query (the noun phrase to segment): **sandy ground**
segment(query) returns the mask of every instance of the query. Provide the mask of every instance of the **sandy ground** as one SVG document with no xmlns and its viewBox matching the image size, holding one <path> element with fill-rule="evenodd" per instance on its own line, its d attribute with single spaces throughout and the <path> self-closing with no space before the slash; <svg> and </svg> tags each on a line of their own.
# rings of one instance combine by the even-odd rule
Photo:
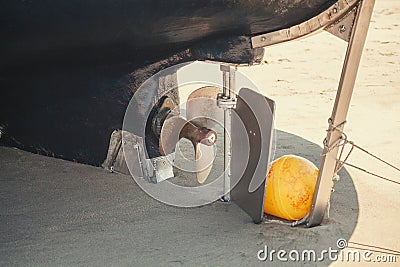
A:
<svg viewBox="0 0 400 267">
<path fill-rule="evenodd" d="M 330 116 L 340 75 L 346 44 L 328 33 L 324 33 L 296 42 L 270 48 L 266 50 L 266 62 L 255 71 L 245 71 L 265 94 L 277 101 L 277 128 L 300 136 L 317 144 L 321 144 L 326 134 L 322 129 L 328 128 L 327 120 Z M 397 138 L 400 132 L 399 107 L 400 95 L 400 30 L 400 2 L 393 0 L 384 0 L 375 2 L 376 4 L 360 68 L 345 130 L 349 138 L 362 147 L 390 162 L 396 166 L 400 166 L 400 142 Z M 399 223 L 400 189 L 399 185 L 392 184 L 375 178 L 357 170 L 346 168 L 354 182 L 359 201 L 360 213 L 355 230 L 350 240 L 356 242 L 400 250 L 400 227 Z M 363 168 L 399 181 L 400 177 L 399 173 L 360 152 L 356 152 L 350 159 L 352 163 Z"/>
<path fill-rule="evenodd" d="M 194 209 L 174 208 L 155 201 L 144 193 L 129 176 L 111 174 L 101 169 L 44 157 L 9 148 L 0 148 L 0 265 L 7 266 L 13 265 L 54 266 L 62 265 L 165 266 L 261 266 L 270 265 L 281 266 L 283 262 L 259 262 L 256 253 L 266 245 L 271 249 L 299 250 L 314 249 L 319 252 L 330 247 L 336 248 L 336 241 L 340 238 L 356 242 L 400 251 L 399 198 L 400 186 L 380 180 L 362 172 L 348 168 L 340 172 L 341 181 L 336 184 L 332 200 L 331 218 L 321 226 L 310 229 L 296 228 L 273 224 L 254 225 L 248 216 L 232 203 L 217 203 Z M 264 65 L 240 69 L 249 76 L 264 94 L 275 100 L 277 105 L 276 126 L 279 130 L 277 155 L 296 154 L 308 158 L 318 165 L 321 148 L 334 100 L 346 46 L 344 42 L 325 32 L 309 38 L 267 49 Z M 399 135 L 400 93 L 400 62 L 399 47 L 400 3 L 396 0 L 378 0 L 376 6 L 362 61 L 346 128 L 350 140 L 400 167 L 400 141 L 395 138 Z M 359 166 L 400 181 L 399 173 L 356 151 L 349 161 Z M 332 262 L 328 258 L 323 262 L 284 263 L 289 266 L 308 265 L 328 265 Z M 336 261 L 333 266 L 351 265 L 355 264 Z"/>
</svg>

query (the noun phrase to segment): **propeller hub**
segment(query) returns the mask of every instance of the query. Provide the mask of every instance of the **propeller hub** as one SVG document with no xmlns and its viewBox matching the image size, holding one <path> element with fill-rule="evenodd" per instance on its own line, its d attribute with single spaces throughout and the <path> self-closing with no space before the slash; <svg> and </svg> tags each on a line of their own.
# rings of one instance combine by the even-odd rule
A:
<svg viewBox="0 0 400 267">
<path fill-rule="evenodd" d="M 207 136 L 201 140 L 200 143 L 205 144 L 203 145 L 211 146 L 215 144 L 217 140 L 217 133 L 216 135 L 215 131 L 204 128 L 209 132 L 205 135 Z"/>
</svg>

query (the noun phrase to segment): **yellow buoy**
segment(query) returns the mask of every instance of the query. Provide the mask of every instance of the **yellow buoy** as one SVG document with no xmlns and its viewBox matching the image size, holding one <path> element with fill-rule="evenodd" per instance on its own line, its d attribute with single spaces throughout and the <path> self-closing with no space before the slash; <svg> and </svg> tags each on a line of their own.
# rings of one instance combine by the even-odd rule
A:
<svg viewBox="0 0 400 267">
<path fill-rule="evenodd" d="M 264 206 L 264 212 L 288 220 L 299 220 L 305 217 L 310 212 L 312 204 L 314 192 L 317 180 L 319 170 L 313 163 L 306 159 L 292 155 L 288 155 L 280 158 L 272 163 L 267 179 L 266 190 L 266 194 Z"/>
</svg>

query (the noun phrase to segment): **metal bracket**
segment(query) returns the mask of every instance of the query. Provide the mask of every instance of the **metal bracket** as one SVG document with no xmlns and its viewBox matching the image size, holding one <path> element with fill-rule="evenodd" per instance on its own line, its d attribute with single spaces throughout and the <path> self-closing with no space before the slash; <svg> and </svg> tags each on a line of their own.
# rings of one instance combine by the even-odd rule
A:
<svg viewBox="0 0 400 267">
<path fill-rule="evenodd" d="M 167 156 L 163 156 L 150 159 L 146 159 L 143 138 L 125 131 L 117 130 L 112 133 L 110 141 L 110 145 L 107 157 L 102 166 L 104 168 L 112 172 L 126 174 L 130 174 L 144 179 L 153 183 L 158 183 L 167 179 L 174 177 L 172 163 L 176 154 L 172 153 Z"/>
<path fill-rule="evenodd" d="M 343 39 L 344 41 L 348 42 L 350 41 L 351 33 L 352 33 L 355 21 L 357 8 L 354 8 L 344 17 L 325 29 L 328 32 L 334 35 L 339 38 Z"/>
<path fill-rule="evenodd" d="M 225 110 L 230 109 L 234 109 L 236 106 L 236 99 L 229 97 L 225 96 L 222 94 L 218 94 L 217 97 L 217 106 Z"/>
<path fill-rule="evenodd" d="M 220 70 L 222 71 L 223 75 L 223 93 L 218 94 L 217 97 L 217 106 L 224 109 L 225 110 L 229 109 L 233 109 L 236 107 L 235 90 L 236 68 L 234 69 L 229 65 L 220 65 Z"/>
<path fill-rule="evenodd" d="M 122 145 L 122 135 L 121 130 L 115 130 L 111 135 L 110 140 L 109 147 L 106 159 L 105 160 L 102 164 L 101 166 L 105 169 L 106 169 L 112 172 L 114 171 L 114 165 L 117 157 Z"/>
<path fill-rule="evenodd" d="M 174 177 L 173 168 L 171 162 L 173 162 L 175 157 L 175 153 L 174 153 L 169 154 L 169 155 L 151 159 L 146 159 L 147 165 L 147 167 L 151 169 L 153 174 L 150 178 L 153 183 L 158 183 L 168 179 Z"/>
<path fill-rule="evenodd" d="M 321 31 L 329 27 L 333 24 L 340 20 L 349 13 L 352 9 L 364 0 L 338 0 L 336 3 L 323 12 L 316 16 L 300 24 L 281 30 L 263 34 L 256 36 L 252 37 L 251 41 L 253 48 L 259 48 L 264 47 L 297 39 L 319 31 Z"/>
</svg>

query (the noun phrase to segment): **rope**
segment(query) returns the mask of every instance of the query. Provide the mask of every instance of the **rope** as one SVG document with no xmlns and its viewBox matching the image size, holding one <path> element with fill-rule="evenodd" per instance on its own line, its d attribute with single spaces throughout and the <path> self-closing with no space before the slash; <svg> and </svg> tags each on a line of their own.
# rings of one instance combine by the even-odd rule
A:
<svg viewBox="0 0 400 267">
<path fill-rule="evenodd" d="M 329 123 L 329 129 L 326 131 L 331 132 L 338 131 L 342 134 L 339 140 L 329 147 L 327 139 L 324 140 L 325 153 L 320 156 L 326 156 L 328 153 L 337 148 L 341 148 L 339 156 L 337 160 L 337 165 L 335 169 L 334 176 L 337 176 L 339 171 L 344 167 L 344 165 L 354 168 L 376 177 L 396 184 L 400 184 L 400 182 L 379 175 L 371 172 L 360 167 L 354 165 L 347 162 L 350 156 L 354 150 L 356 148 L 370 156 L 378 160 L 387 165 L 400 172 L 400 168 L 394 165 L 371 153 L 365 149 L 357 145 L 353 142 L 348 140 L 348 138 L 341 128 L 346 122 L 345 121 L 336 126 L 334 125 L 332 120 L 330 118 Z M 351 148 L 343 161 L 341 161 L 345 148 L 347 144 L 351 145 Z"/>
<path fill-rule="evenodd" d="M 371 175 L 372 175 L 376 177 L 393 183 L 398 184 L 400 185 L 400 182 L 396 181 L 390 179 L 376 174 L 359 167 L 351 164 L 349 163 L 342 163 L 350 167 L 352 167 L 359 170 Z"/>
<path fill-rule="evenodd" d="M 350 248 L 354 248 L 364 250 L 370 250 L 370 248 L 374 248 L 380 250 L 380 251 L 373 250 L 376 252 L 385 253 L 387 254 L 398 255 L 400 256 L 400 251 L 390 249 L 382 247 L 369 245 L 359 243 L 350 241 L 348 241 L 348 244 L 351 244 L 366 247 L 368 248 L 360 248 L 347 246 Z"/>
<path fill-rule="evenodd" d="M 365 248 L 354 246 L 349 246 L 346 248 L 355 249 L 366 251 L 375 252 L 383 254 L 393 255 L 396 256 L 400 256 L 400 254 L 395 253 L 382 250 L 371 249 L 369 248 Z"/>
<path fill-rule="evenodd" d="M 400 171 L 400 168 L 397 167 L 391 164 L 375 155 L 374 155 L 366 150 L 357 145 L 356 146 L 353 142 L 352 145 L 352 146 L 357 148 L 362 151 L 378 160 L 395 169 L 398 171 Z"/>
<path fill-rule="evenodd" d="M 329 124 L 329 127 L 327 131 L 329 133 L 331 133 L 335 131 L 339 131 L 342 135 L 339 140 L 336 141 L 335 144 L 334 144 L 330 146 L 328 143 L 328 141 L 326 137 L 323 143 L 324 143 L 324 148 L 326 152 L 323 154 L 321 154 L 321 156 L 325 156 L 330 152 L 335 149 L 340 147 L 345 146 L 347 140 L 348 140 L 347 136 L 343 131 L 343 130 L 338 127 L 345 126 L 343 125 L 347 122 L 345 121 L 343 122 L 338 125 L 334 125 L 332 119 L 330 119 L 328 120 Z"/>
</svg>

